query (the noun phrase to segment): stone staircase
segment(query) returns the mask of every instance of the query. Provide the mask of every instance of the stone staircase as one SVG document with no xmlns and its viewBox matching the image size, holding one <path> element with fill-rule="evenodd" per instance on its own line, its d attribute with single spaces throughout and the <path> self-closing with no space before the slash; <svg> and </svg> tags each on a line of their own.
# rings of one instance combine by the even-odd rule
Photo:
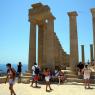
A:
<svg viewBox="0 0 95 95">
<path fill-rule="evenodd" d="M 73 82 L 78 83 L 83 83 L 84 82 L 83 77 L 84 76 L 80 76 L 76 75 L 73 71 L 72 72 L 68 66 L 65 71 L 64 69 L 63 71 L 64 73 L 66 78 L 66 82 L 71 82 L 75 83 Z M 94 83 L 95 85 L 95 72 L 92 72 L 91 77 L 91 83 Z"/>
</svg>

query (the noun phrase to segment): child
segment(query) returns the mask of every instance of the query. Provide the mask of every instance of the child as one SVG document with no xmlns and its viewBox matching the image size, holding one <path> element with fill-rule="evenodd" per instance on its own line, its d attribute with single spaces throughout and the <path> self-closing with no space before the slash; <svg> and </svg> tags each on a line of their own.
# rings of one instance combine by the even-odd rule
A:
<svg viewBox="0 0 95 95">
<path fill-rule="evenodd" d="M 45 75 L 46 87 L 46 92 L 53 90 L 52 89 L 50 85 L 50 70 L 47 68 L 45 68 L 44 75 Z M 47 90 L 47 88 L 48 86 L 50 90 Z"/>
</svg>

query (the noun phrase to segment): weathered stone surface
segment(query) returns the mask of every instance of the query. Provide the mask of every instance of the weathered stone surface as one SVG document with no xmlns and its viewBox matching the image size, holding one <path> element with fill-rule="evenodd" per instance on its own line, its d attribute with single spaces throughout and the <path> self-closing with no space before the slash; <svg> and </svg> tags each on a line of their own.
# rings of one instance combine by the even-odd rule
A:
<svg viewBox="0 0 95 95">
<path fill-rule="evenodd" d="M 82 63 L 85 63 L 85 59 L 84 50 L 84 45 L 81 45 L 81 53 L 82 59 Z"/>
<path fill-rule="evenodd" d="M 76 71 L 76 67 L 78 63 L 78 43 L 77 30 L 77 23 L 76 16 L 78 15 L 77 12 L 68 12 L 69 19 L 70 23 L 70 66 L 73 71 Z"/>
<path fill-rule="evenodd" d="M 36 63 L 36 25 L 30 22 L 30 36 L 29 49 L 29 59 L 28 66 L 28 70 L 31 71 L 31 68 L 34 63 L 35 61 Z"/>
<path fill-rule="evenodd" d="M 31 68 L 34 62 L 36 62 L 36 32 L 37 28 L 36 30 L 36 25 L 38 25 L 38 62 L 41 68 L 42 67 L 48 67 L 52 69 L 54 69 L 56 65 L 57 65 L 57 66 L 65 63 L 66 64 L 69 57 L 69 55 L 67 58 L 67 54 L 66 54 L 61 46 L 60 42 L 57 37 L 56 33 L 54 33 L 54 21 L 55 17 L 52 14 L 50 10 L 49 6 L 41 4 L 42 3 L 36 3 L 38 4 L 33 4 L 31 9 L 29 9 L 29 13 L 30 29 L 30 38 L 29 55 L 29 64 L 28 69 L 31 70 Z"/>
<path fill-rule="evenodd" d="M 93 29 L 93 41 L 94 53 L 94 61 L 95 59 L 95 8 L 92 8 L 91 11 L 92 15 L 92 19 Z"/>
<path fill-rule="evenodd" d="M 93 57 L 93 44 L 90 44 L 90 62 L 92 62 L 94 58 Z"/>
</svg>

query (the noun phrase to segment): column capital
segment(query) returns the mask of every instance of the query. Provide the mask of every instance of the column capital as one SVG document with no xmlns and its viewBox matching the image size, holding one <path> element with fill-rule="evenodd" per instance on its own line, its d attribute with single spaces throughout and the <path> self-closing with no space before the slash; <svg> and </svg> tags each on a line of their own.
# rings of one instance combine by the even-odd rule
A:
<svg viewBox="0 0 95 95">
<path fill-rule="evenodd" d="M 83 46 L 85 45 L 80 45 Z"/>
<path fill-rule="evenodd" d="M 77 12 L 75 11 L 70 12 L 66 13 L 69 15 L 67 16 L 78 16 Z"/>
<path fill-rule="evenodd" d="M 91 11 L 93 17 L 95 17 L 95 8 L 92 8 Z"/>
<path fill-rule="evenodd" d="M 90 46 L 93 46 L 93 44 L 90 44 Z"/>
<path fill-rule="evenodd" d="M 29 22 L 33 24 L 37 24 L 37 22 L 34 18 L 34 21 L 33 19 L 29 19 Z"/>
</svg>

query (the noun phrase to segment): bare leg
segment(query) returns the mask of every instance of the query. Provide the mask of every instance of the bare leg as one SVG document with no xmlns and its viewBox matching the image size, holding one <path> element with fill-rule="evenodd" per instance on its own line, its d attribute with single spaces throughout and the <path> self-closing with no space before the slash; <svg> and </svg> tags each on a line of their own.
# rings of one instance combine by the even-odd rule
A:
<svg viewBox="0 0 95 95">
<path fill-rule="evenodd" d="M 48 86 L 48 82 L 46 82 L 46 93 L 48 91 L 47 88 Z"/>
<path fill-rule="evenodd" d="M 62 77 L 57 78 L 59 79 L 59 83 L 60 85 L 61 78 Z"/>
<path fill-rule="evenodd" d="M 37 81 L 35 81 L 35 85 L 37 88 Z"/>
<path fill-rule="evenodd" d="M 13 94 L 16 95 L 14 89 L 13 88 L 13 84 L 10 84 L 10 87 L 9 87 L 11 95 Z"/>
<path fill-rule="evenodd" d="M 49 83 L 49 89 L 52 90 L 51 86 L 50 85 L 50 81 Z"/>
<path fill-rule="evenodd" d="M 33 87 L 34 79 L 33 79 L 31 83 L 32 88 Z"/>
<path fill-rule="evenodd" d="M 90 79 L 88 79 L 88 88 L 90 88 Z"/>
<path fill-rule="evenodd" d="M 21 83 L 21 73 L 19 73 L 18 78 L 18 83 Z"/>
<path fill-rule="evenodd" d="M 86 90 L 87 83 L 87 79 L 83 80 L 85 81 L 85 88 Z"/>
</svg>

